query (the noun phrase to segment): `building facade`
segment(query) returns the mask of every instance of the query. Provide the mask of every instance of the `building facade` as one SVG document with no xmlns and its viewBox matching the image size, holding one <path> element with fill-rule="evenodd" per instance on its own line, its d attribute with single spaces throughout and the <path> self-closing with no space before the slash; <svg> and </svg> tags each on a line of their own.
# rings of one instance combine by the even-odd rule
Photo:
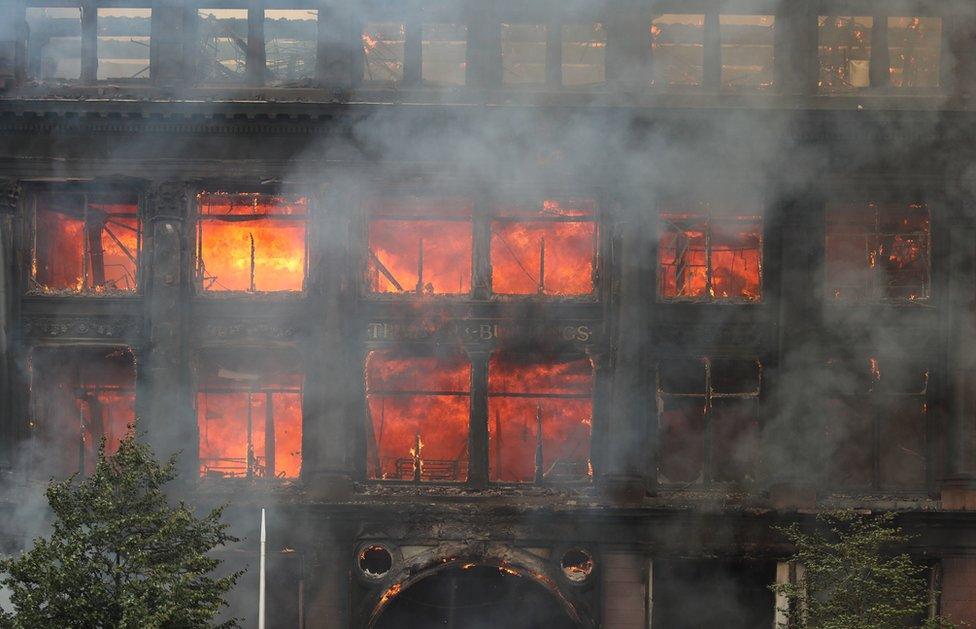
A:
<svg viewBox="0 0 976 629">
<path fill-rule="evenodd" d="M 269 509 L 269 625 L 274 627 L 535 626 L 558 627 L 772 627 L 782 613 L 768 585 L 796 577 L 785 541 L 771 528 L 836 508 L 891 512 L 913 537 L 909 551 L 930 566 L 933 612 L 976 623 L 976 104 L 976 9 L 964 1 L 798 0 L 637 0 L 622 2 L 344 2 L 337 0 L 9 0 L 0 7 L 0 455 L 3 551 L 23 549 L 45 516 L 31 501 L 47 479 L 89 470 L 102 437 L 110 448 L 132 423 L 160 454 L 180 451 L 181 494 L 202 505 L 230 502 L 229 517 L 245 541 L 225 554 L 229 566 L 251 565 L 230 610 L 254 624 L 258 512 Z"/>
</svg>

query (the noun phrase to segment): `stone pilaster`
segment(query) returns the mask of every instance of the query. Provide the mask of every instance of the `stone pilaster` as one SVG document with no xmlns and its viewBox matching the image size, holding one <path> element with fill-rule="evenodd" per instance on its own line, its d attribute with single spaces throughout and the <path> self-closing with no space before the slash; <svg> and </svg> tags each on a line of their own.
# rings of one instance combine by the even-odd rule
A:
<svg viewBox="0 0 976 629">
<path fill-rule="evenodd" d="M 152 10 L 150 52 L 150 77 L 154 84 L 161 85 L 171 85 L 179 83 L 188 78 L 185 60 L 187 56 L 184 46 L 191 46 L 184 28 L 186 7 L 179 3 L 157 1 Z"/>
<path fill-rule="evenodd" d="M 14 410 L 12 402 L 15 388 L 13 379 L 16 372 L 11 338 L 13 331 L 15 314 L 14 309 L 17 282 L 14 275 L 16 267 L 13 257 L 13 231 L 15 223 L 13 217 L 18 205 L 20 190 L 18 183 L 13 180 L 0 180 L 0 441 L 0 468 L 8 463 L 9 447 L 16 439 L 20 432 L 14 424 Z"/>
</svg>

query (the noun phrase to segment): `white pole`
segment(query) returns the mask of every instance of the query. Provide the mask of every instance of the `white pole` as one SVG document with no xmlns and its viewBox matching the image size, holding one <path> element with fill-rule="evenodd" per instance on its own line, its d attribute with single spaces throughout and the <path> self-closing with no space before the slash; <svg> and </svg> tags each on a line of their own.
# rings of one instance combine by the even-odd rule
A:
<svg viewBox="0 0 976 629">
<path fill-rule="evenodd" d="M 265 610 L 266 604 L 265 600 L 266 594 L 266 522 L 265 509 L 261 508 L 260 550 L 259 594 L 258 629 L 265 629 Z"/>
</svg>

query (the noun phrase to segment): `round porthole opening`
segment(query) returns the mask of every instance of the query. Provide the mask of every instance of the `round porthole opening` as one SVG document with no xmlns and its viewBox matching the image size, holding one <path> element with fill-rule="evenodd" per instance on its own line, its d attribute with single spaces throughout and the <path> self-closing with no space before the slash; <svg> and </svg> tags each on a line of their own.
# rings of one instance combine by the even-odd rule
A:
<svg viewBox="0 0 976 629">
<path fill-rule="evenodd" d="M 573 583 L 582 583 L 586 581 L 592 573 L 594 565 L 593 557 L 586 551 L 581 549 L 573 548 L 563 553 L 560 562 L 560 566 L 566 579 Z"/>
<path fill-rule="evenodd" d="M 393 557 L 390 551 L 382 545 L 375 544 L 365 546 L 360 550 L 358 561 L 359 567 L 363 575 L 371 579 L 380 579 L 387 575 L 393 566 Z"/>
</svg>

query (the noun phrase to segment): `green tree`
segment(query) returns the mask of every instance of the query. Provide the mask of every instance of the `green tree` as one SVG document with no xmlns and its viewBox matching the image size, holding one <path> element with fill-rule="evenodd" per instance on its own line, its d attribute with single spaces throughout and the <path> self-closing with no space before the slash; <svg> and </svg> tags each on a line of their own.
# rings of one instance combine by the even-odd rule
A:
<svg viewBox="0 0 976 629">
<path fill-rule="evenodd" d="M 95 471 L 90 477 L 51 482 L 45 492 L 54 516 L 51 536 L 35 539 L 33 548 L 17 557 L 0 560 L 0 583 L 10 590 L 13 612 L 0 612 L 0 624 L 11 629 L 127 629 L 208 627 L 225 604 L 224 595 L 235 585 L 240 573 L 217 578 L 210 575 L 221 562 L 207 553 L 235 539 L 221 520 L 223 508 L 214 509 L 201 518 L 185 503 L 171 505 L 162 487 L 175 478 L 175 454 L 165 465 L 158 462 L 149 446 L 136 440 L 131 430 L 114 455 L 106 456 L 102 442 Z M 236 619 L 218 626 L 236 627 Z"/>
<path fill-rule="evenodd" d="M 948 629 L 956 626 L 944 618 L 927 618 L 930 596 L 927 568 L 904 553 L 894 554 L 894 550 L 905 545 L 911 538 L 893 523 L 894 513 L 869 517 L 847 510 L 818 515 L 818 526 L 813 532 L 807 533 L 796 523 L 777 529 L 789 539 L 796 551 L 790 559 L 800 567 L 796 582 L 772 585 L 775 592 L 784 596 L 789 606 L 784 610 L 789 620 L 780 627 L 792 629 L 889 629 L 919 626 L 931 629 Z"/>
</svg>

